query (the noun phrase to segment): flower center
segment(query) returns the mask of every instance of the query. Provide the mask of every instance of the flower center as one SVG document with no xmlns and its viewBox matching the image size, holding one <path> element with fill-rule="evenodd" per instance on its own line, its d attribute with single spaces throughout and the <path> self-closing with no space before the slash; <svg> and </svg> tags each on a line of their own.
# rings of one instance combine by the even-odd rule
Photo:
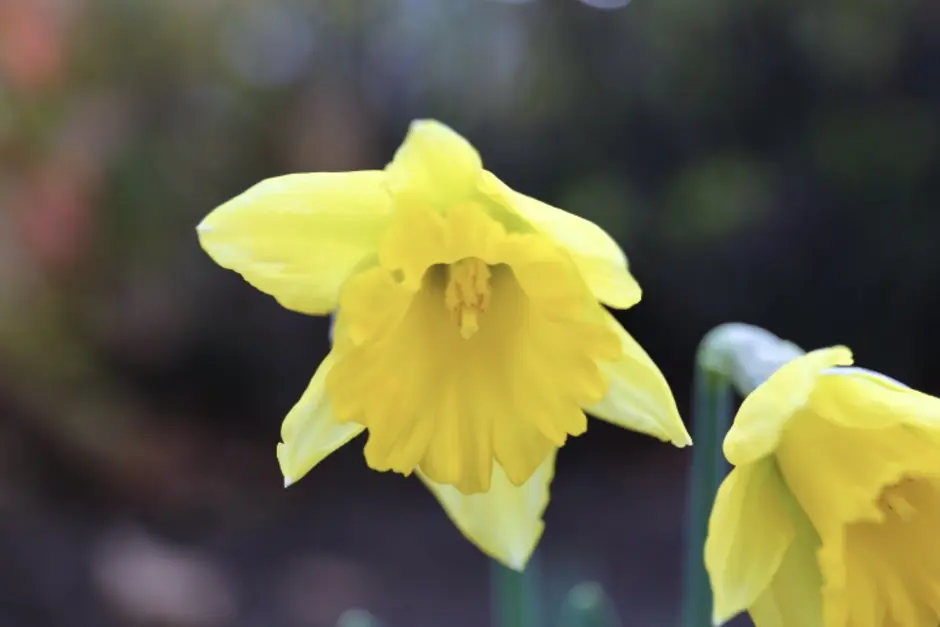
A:
<svg viewBox="0 0 940 627">
<path fill-rule="evenodd" d="M 449 309 L 462 337 L 468 340 L 479 330 L 479 318 L 486 310 L 490 303 L 491 291 L 490 280 L 491 272 L 487 264 L 475 257 L 468 257 L 449 265 L 447 269 L 447 284 L 445 290 L 445 305 Z"/>
<path fill-rule="evenodd" d="M 334 346 L 336 361 L 325 383 L 336 419 L 361 423 L 369 432 L 364 455 L 371 468 L 410 474 L 417 469 L 431 482 L 453 486 L 464 495 L 488 492 L 496 464 L 514 486 L 522 486 L 569 436 L 583 434 L 588 424 L 582 408 L 598 402 L 609 388 L 608 380 L 597 363 L 620 357 L 620 339 L 608 326 L 603 309 L 591 297 L 575 265 L 552 242 L 535 233 L 509 233 L 478 205 L 466 204 L 445 211 L 405 210 L 396 215 L 383 239 L 378 264 L 353 275 L 343 287 Z"/>
</svg>

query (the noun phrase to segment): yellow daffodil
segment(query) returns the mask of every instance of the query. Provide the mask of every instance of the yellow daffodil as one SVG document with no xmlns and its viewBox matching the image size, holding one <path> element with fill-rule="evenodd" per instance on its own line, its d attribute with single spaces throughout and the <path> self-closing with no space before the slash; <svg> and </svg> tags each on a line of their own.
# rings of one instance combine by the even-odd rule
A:
<svg viewBox="0 0 940 627">
<path fill-rule="evenodd" d="M 684 446 L 690 442 L 667 384 L 651 359 L 600 304 L 627 309 L 642 296 L 620 249 L 610 237 L 592 223 L 514 191 L 483 168 L 479 155 L 467 141 L 441 123 L 419 120 L 384 171 L 293 174 L 265 180 L 211 212 L 197 228 L 201 245 L 219 265 L 233 270 L 290 309 L 309 314 L 336 313 L 332 349 L 315 374 L 306 392 L 284 420 L 277 456 L 287 484 L 296 481 L 337 448 L 367 429 L 366 462 L 376 470 L 419 474 L 460 529 L 490 555 L 520 569 L 540 536 L 556 449 L 587 428 L 584 409 L 605 420 Z"/>
<path fill-rule="evenodd" d="M 940 622 L 940 472 L 940 401 L 876 373 L 849 366 L 853 360 L 848 349 L 837 347 L 814 351 L 785 364 L 745 399 L 723 444 L 726 457 L 735 466 L 719 490 L 709 524 L 705 558 L 714 593 L 714 620 L 717 625 L 746 609 L 758 627 L 936 627 Z"/>
</svg>

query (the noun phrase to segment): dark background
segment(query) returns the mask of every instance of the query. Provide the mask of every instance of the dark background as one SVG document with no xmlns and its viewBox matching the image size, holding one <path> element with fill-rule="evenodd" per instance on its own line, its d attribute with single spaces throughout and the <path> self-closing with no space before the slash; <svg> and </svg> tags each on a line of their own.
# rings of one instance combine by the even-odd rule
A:
<svg viewBox="0 0 940 627">
<path fill-rule="evenodd" d="M 415 117 L 434 117 L 456 128 L 479 148 L 487 166 L 515 188 L 599 222 L 621 243 L 645 292 L 643 303 L 619 317 L 666 373 L 687 418 L 693 354 L 701 335 L 719 322 L 739 320 L 761 325 L 808 348 L 846 342 L 859 362 L 931 393 L 940 392 L 935 321 L 940 293 L 940 4 L 932 0 L 636 0 L 625 8 L 613 0 L 315 0 L 0 0 L 0 627 L 124 625 L 326 627 L 348 606 L 367 607 L 391 627 L 481 627 L 489 623 L 487 561 L 456 531 L 418 481 L 366 470 L 357 439 L 289 490 L 283 490 L 274 455 L 281 420 L 326 352 L 327 320 L 296 315 L 212 263 L 197 245 L 194 226 L 213 207 L 265 177 L 295 171 L 382 168 Z M 547 626 L 566 588 L 587 577 L 603 583 L 627 625 L 668 626 L 677 614 L 684 476 L 690 453 L 594 421 L 588 433 L 563 449 L 537 565 L 544 589 Z"/>
</svg>

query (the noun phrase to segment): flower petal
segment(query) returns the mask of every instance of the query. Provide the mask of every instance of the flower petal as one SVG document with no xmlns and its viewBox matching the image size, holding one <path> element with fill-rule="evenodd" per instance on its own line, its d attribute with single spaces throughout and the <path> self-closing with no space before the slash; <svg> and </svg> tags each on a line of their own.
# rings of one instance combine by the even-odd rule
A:
<svg viewBox="0 0 940 627">
<path fill-rule="evenodd" d="M 619 426 L 653 436 L 681 447 L 692 444 L 691 438 L 682 421 L 669 386 L 659 369 L 644 350 L 610 313 L 605 311 L 609 326 L 614 330 L 621 342 L 622 352 L 620 360 L 599 364 L 609 380 L 609 389 L 602 400 L 585 408 L 590 414 Z"/>
<path fill-rule="evenodd" d="M 823 627 L 822 592 L 823 580 L 817 556 L 820 545 L 819 537 L 805 514 L 793 500 L 791 495 L 787 495 L 788 509 L 795 533 L 794 538 L 770 584 L 748 610 L 756 627 Z"/>
<path fill-rule="evenodd" d="M 399 207 L 420 208 L 443 208 L 470 200 L 483 167 L 480 156 L 468 141 L 444 124 L 433 120 L 415 120 L 411 125 L 403 143 L 386 169 L 388 188 Z"/>
<path fill-rule="evenodd" d="M 710 577 L 714 598 L 713 619 L 714 625 L 720 625 L 751 606 L 768 588 L 795 536 L 795 532 L 787 510 L 785 485 L 773 461 L 768 459 L 733 469 L 719 488 L 709 522 L 704 554 L 705 565 Z"/>
<path fill-rule="evenodd" d="M 391 211 L 391 202 L 383 186 L 384 174 L 376 170 L 344 173 L 291 174 L 265 180 L 215 209 L 197 227 L 200 245 L 222 267 L 236 271 L 258 289 L 273 296 L 286 308 L 309 314 L 324 314 L 335 308 L 342 284 L 363 260 L 377 253 L 379 240 Z"/>
<path fill-rule="evenodd" d="M 837 366 L 851 365 L 852 361 L 851 351 L 843 346 L 814 350 L 785 364 L 742 401 L 733 424 L 724 441 L 723 448 L 726 458 L 734 465 L 747 464 L 773 452 L 777 445 L 784 427 L 795 413 L 806 406 L 824 370 Z"/>
<path fill-rule="evenodd" d="M 485 171 L 480 180 L 482 192 L 503 206 L 507 206 L 538 231 L 549 237 L 569 252 L 595 297 L 602 302 L 614 308 L 627 309 L 640 301 L 642 296 L 641 288 L 629 271 L 626 257 L 615 241 L 602 229 L 594 223 L 515 191 L 501 181 L 492 173 Z"/>
<path fill-rule="evenodd" d="M 330 353 L 321 364 L 301 398 L 290 411 L 282 424 L 281 434 L 282 442 L 277 445 L 277 457 L 287 486 L 300 479 L 315 466 L 333 452 L 360 433 L 365 427 L 355 422 L 343 422 L 336 420 L 329 400 L 325 394 L 325 380 L 335 361 L 334 353 Z"/>
<path fill-rule="evenodd" d="M 875 372 L 860 368 L 837 368 L 826 372 L 820 379 L 810 400 L 810 406 L 815 413 L 845 427 L 864 429 L 881 429 L 903 423 L 940 433 L 940 399 L 910 388 L 895 380 Z"/>
<path fill-rule="evenodd" d="M 434 494 L 451 520 L 466 537 L 488 555 L 512 569 L 522 571 L 533 553 L 544 529 L 543 514 L 549 502 L 549 487 L 554 474 L 555 456 L 554 451 L 525 484 L 515 487 L 500 467 L 494 463 L 490 491 L 466 496 L 453 487 L 432 482 L 419 472 L 421 479 Z"/>
</svg>

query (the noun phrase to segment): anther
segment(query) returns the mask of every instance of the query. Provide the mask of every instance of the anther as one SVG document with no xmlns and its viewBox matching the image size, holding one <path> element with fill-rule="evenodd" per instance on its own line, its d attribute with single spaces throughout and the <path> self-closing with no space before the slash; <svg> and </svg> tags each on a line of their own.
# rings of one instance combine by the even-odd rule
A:
<svg viewBox="0 0 940 627">
<path fill-rule="evenodd" d="M 462 259 L 448 266 L 448 278 L 445 294 L 445 304 L 450 311 L 464 339 L 470 339 L 479 329 L 480 317 L 488 307 L 491 293 L 490 282 L 490 270 L 486 263 L 477 258 L 472 257 Z"/>
</svg>

